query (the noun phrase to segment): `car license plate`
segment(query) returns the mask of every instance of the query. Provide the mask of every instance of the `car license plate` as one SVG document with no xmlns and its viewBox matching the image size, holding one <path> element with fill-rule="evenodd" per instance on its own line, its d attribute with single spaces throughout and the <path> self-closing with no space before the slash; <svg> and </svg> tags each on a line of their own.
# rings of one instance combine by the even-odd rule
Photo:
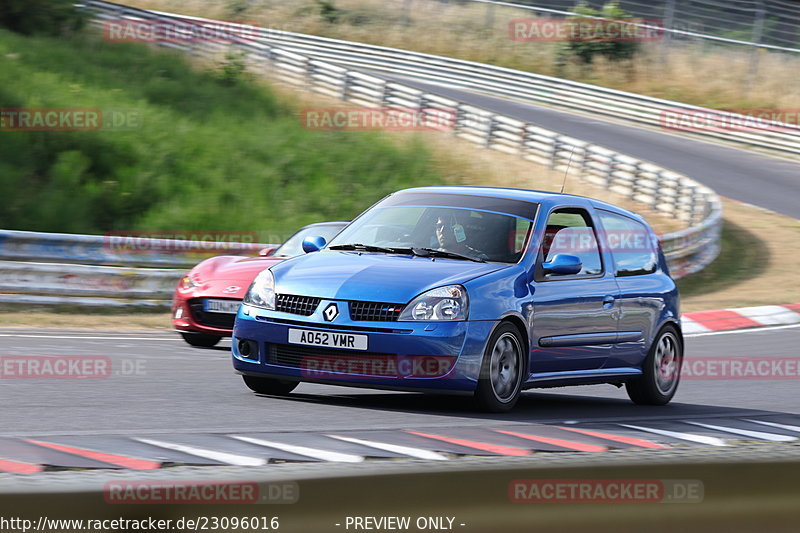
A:
<svg viewBox="0 0 800 533">
<path fill-rule="evenodd" d="M 339 348 L 355 350 L 367 350 L 368 346 L 368 336 L 364 335 L 296 329 L 289 328 L 288 342 L 292 344 L 298 344 L 314 346 L 319 346 Z"/>
<path fill-rule="evenodd" d="M 236 314 L 241 304 L 240 300 L 207 299 L 206 299 L 204 302 L 204 311 L 215 313 Z"/>
</svg>

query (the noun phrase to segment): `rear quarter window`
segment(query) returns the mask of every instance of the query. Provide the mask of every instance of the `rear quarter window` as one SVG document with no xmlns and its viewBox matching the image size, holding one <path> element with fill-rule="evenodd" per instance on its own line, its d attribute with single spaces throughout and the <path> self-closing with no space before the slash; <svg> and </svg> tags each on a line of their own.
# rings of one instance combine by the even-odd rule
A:
<svg viewBox="0 0 800 533">
<path fill-rule="evenodd" d="M 603 227 L 602 239 L 606 246 L 611 252 L 615 265 L 615 273 L 618 277 L 650 274 L 656 271 L 658 267 L 658 256 L 657 247 L 651 230 L 645 225 L 631 218 L 604 210 L 597 210 Z"/>
</svg>

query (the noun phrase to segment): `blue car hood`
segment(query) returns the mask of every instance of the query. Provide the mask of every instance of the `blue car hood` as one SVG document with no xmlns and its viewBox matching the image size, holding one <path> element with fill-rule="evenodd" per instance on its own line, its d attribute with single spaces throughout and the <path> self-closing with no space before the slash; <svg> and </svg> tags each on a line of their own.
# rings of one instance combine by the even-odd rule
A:
<svg viewBox="0 0 800 533">
<path fill-rule="evenodd" d="M 388 254 L 359 253 L 346 251 L 321 251 L 284 261 L 270 268 L 276 279 L 276 293 L 319 297 L 324 299 L 357 300 L 396 303 L 407 303 L 417 295 L 427 290 L 446 285 L 466 282 L 479 276 L 511 266 L 507 264 L 483 263 L 459 260 Z"/>
</svg>

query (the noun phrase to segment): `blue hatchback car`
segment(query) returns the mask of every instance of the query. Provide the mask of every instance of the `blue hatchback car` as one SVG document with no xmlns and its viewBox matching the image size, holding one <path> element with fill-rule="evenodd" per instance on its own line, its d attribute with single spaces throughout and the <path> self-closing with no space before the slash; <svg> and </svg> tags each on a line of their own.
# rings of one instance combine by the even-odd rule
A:
<svg viewBox="0 0 800 533">
<path fill-rule="evenodd" d="M 472 395 L 481 409 L 498 412 L 512 409 L 523 389 L 605 383 L 625 386 L 632 401 L 642 404 L 667 404 L 677 391 L 683 354 L 678 293 L 652 229 L 636 214 L 600 201 L 572 195 L 514 189 L 478 187 L 424 187 L 395 192 L 369 208 L 328 243 L 321 238 L 306 238 L 305 255 L 286 260 L 260 273 L 253 282 L 236 317 L 232 345 L 233 365 L 251 391 L 275 395 L 287 395 L 301 382 Z"/>
</svg>

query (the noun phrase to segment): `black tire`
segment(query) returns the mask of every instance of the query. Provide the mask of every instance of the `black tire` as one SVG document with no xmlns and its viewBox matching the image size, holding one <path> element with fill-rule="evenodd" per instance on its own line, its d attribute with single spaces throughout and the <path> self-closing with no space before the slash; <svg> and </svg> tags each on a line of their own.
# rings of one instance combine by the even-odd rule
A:
<svg viewBox="0 0 800 533">
<path fill-rule="evenodd" d="M 673 397 L 678 387 L 683 360 L 683 344 L 681 335 L 673 325 L 667 325 L 661 329 L 651 345 L 648 355 L 643 364 L 643 373 L 641 378 L 626 383 L 626 390 L 631 400 L 637 404 L 644 405 L 666 405 Z"/>
<path fill-rule="evenodd" d="M 181 333 L 181 335 L 186 342 L 191 345 L 197 347 L 212 347 L 219 343 L 222 337 L 218 336 L 199 333 Z"/>
<path fill-rule="evenodd" d="M 487 343 L 481 366 L 480 375 L 474 398 L 479 409 L 490 412 L 506 412 L 511 410 L 517 402 L 520 394 L 523 377 L 526 371 L 526 352 L 520 331 L 513 325 L 506 322 L 501 324 L 494 330 Z"/>
<path fill-rule="evenodd" d="M 262 378 L 244 375 L 242 377 L 246 386 L 254 392 L 261 394 L 280 396 L 288 395 L 298 386 L 299 382 L 295 381 L 283 380 L 271 378 Z"/>
</svg>

